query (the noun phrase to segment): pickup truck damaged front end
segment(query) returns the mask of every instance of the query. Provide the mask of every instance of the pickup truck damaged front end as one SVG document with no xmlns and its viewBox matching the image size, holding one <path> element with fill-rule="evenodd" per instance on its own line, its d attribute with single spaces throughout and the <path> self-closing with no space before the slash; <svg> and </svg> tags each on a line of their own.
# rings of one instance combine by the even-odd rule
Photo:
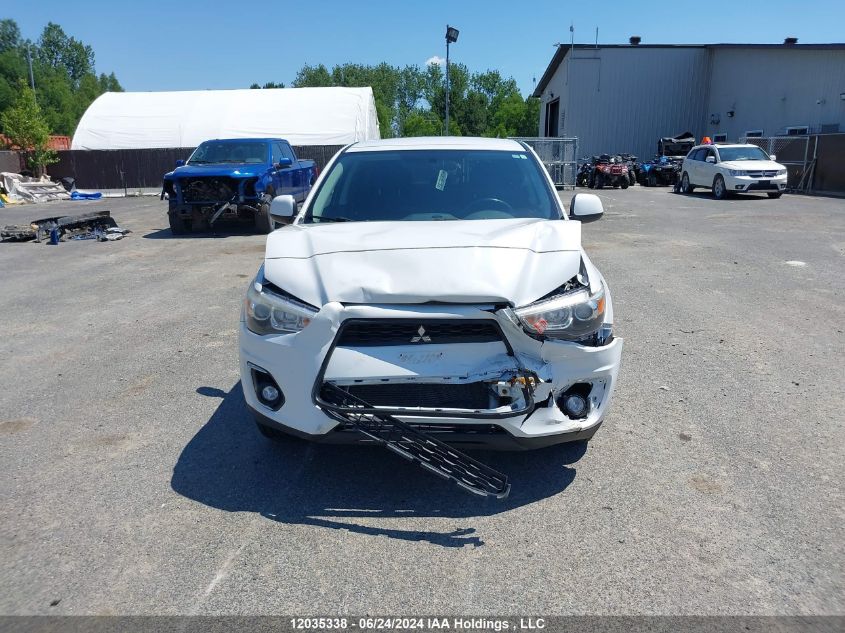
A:
<svg viewBox="0 0 845 633">
<path fill-rule="evenodd" d="M 257 212 L 264 193 L 264 186 L 257 176 L 236 177 L 226 176 L 198 176 L 178 178 L 171 174 L 167 174 L 164 179 L 161 197 L 167 196 L 170 203 L 170 212 L 184 219 L 190 219 L 199 214 L 209 218 L 209 224 L 212 224 L 222 216 L 239 216 L 247 212 L 251 215 Z"/>
<path fill-rule="evenodd" d="M 246 404 L 265 426 L 326 443 L 368 441 L 334 414 L 341 409 L 326 388 L 338 388 L 372 407 L 372 412 L 386 413 L 451 444 L 508 450 L 533 448 L 590 438 L 602 423 L 617 376 L 623 341 L 612 337 L 609 321 L 602 337 L 580 342 L 536 339 L 515 322 L 507 305 L 483 304 L 352 305 L 333 301 L 323 306 L 299 333 L 262 335 L 251 332 L 243 318 L 240 329 L 241 375 Z M 261 392 L 268 384 L 278 389 L 279 398 L 268 403 Z"/>
</svg>

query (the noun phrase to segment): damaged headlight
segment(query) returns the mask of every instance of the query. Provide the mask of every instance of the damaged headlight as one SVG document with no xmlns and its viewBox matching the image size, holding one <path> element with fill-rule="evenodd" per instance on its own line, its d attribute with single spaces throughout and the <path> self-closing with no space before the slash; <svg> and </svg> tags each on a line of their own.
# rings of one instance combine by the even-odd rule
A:
<svg viewBox="0 0 845 633">
<path fill-rule="evenodd" d="M 530 334 L 537 337 L 576 341 L 584 339 L 596 333 L 603 326 L 606 303 L 604 286 L 591 295 L 589 288 L 571 291 L 547 298 L 524 307 L 516 308 L 513 312 L 522 327 Z"/>
<path fill-rule="evenodd" d="M 244 312 L 247 328 L 257 334 L 278 334 L 299 332 L 308 325 L 318 310 L 314 307 L 298 301 L 291 297 L 286 297 L 266 287 L 263 282 L 263 266 L 253 283 L 249 287 L 245 300 Z"/>
</svg>

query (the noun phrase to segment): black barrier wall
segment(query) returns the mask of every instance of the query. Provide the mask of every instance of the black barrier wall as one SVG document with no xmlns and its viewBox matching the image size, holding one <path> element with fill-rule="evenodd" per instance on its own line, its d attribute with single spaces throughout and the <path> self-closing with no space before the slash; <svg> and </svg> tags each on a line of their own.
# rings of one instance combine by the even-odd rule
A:
<svg viewBox="0 0 845 633">
<path fill-rule="evenodd" d="M 174 169 L 177 160 L 188 158 L 194 148 L 156 148 L 154 149 L 108 150 L 67 150 L 58 152 L 59 162 L 49 167 L 49 174 L 55 181 L 68 176 L 75 179 L 77 188 L 94 190 L 123 189 L 130 191 L 146 188 L 161 188 L 163 174 Z M 294 150 L 298 158 L 314 160 L 321 170 L 335 153 L 344 146 L 294 146 Z"/>
</svg>

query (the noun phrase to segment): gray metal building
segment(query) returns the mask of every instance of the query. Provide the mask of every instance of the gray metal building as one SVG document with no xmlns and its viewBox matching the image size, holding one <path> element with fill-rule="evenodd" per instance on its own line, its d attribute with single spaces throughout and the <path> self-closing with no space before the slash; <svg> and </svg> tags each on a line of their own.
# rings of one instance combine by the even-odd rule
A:
<svg viewBox="0 0 845 633">
<path fill-rule="evenodd" d="M 533 93 L 541 100 L 539 136 L 578 137 L 579 155 L 630 152 L 646 159 L 654 155 L 658 138 L 690 131 L 698 138 L 706 135 L 715 140 L 735 141 L 747 136 L 771 136 L 845 132 L 845 44 L 800 44 L 786 43 L 768 45 L 717 44 L 707 45 L 560 45 Z"/>
</svg>

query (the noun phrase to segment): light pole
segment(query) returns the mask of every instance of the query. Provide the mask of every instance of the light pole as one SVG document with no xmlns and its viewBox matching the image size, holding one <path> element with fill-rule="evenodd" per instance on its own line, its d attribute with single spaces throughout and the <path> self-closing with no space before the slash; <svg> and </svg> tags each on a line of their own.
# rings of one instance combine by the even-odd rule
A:
<svg viewBox="0 0 845 633">
<path fill-rule="evenodd" d="M 35 96 L 35 87 L 33 71 L 31 55 L 31 50 L 29 42 L 27 42 L 27 57 L 30 79 L 31 87 Z"/>
<path fill-rule="evenodd" d="M 449 45 L 456 42 L 459 34 L 459 30 L 447 24 L 446 39 L 446 96 L 445 119 L 446 129 L 445 134 L 449 136 L 449 101 L 450 93 L 449 70 Z"/>
</svg>

